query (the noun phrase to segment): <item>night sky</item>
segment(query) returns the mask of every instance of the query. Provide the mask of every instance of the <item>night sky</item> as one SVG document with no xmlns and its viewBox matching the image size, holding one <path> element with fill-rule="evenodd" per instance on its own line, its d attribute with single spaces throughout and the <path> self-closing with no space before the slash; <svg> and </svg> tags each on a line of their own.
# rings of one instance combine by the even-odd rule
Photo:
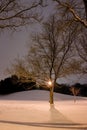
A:
<svg viewBox="0 0 87 130">
<path fill-rule="evenodd" d="M 6 75 L 5 71 L 7 67 L 9 67 L 15 58 L 19 55 L 20 57 L 24 56 L 24 55 L 26 52 L 26 42 L 28 39 L 28 35 L 27 31 L 23 30 L 24 31 L 16 32 L 13 34 L 10 33 L 12 32 L 6 32 L 5 34 L 5 32 L 0 35 L 0 79 L 4 78 Z"/>
<path fill-rule="evenodd" d="M 12 62 L 13 64 L 15 57 L 16 59 L 18 55 L 20 58 L 24 56 L 26 54 L 27 50 L 27 44 L 31 44 L 30 34 L 36 30 L 36 31 L 39 30 L 38 26 L 34 24 L 29 24 L 31 25 L 27 26 L 27 28 L 25 27 L 20 28 L 22 29 L 17 29 L 17 31 L 13 32 L 11 30 L 9 31 L 5 30 L 5 31 L 0 33 L 0 79 L 2 79 L 8 76 L 7 74 L 6 76 L 6 70 L 9 66 L 9 64 L 10 66 Z M 52 11 L 54 7 L 51 1 L 49 4 L 50 5 L 46 7 L 45 10 L 42 11 L 43 14 L 41 14 L 45 16 L 45 18 L 49 18 L 48 17 L 51 12 L 52 15 L 52 12 L 50 11 Z"/>
</svg>

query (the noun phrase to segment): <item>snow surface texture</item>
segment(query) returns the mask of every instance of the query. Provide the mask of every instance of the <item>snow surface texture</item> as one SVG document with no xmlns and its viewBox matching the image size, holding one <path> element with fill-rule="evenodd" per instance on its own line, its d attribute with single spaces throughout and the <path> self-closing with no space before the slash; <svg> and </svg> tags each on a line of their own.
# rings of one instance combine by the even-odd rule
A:
<svg viewBox="0 0 87 130">
<path fill-rule="evenodd" d="M 83 97 L 77 97 L 76 102 L 74 102 L 74 98 L 75 97 L 66 95 L 55 93 L 54 94 L 54 105 L 51 105 L 50 107 L 49 100 L 49 92 L 47 91 L 36 90 L 32 90 L 30 91 L 20 92 L 12 94 L 1 96 L 0 97 L 0 130 L 87 130 L 87 98 Z"/>
</svg>

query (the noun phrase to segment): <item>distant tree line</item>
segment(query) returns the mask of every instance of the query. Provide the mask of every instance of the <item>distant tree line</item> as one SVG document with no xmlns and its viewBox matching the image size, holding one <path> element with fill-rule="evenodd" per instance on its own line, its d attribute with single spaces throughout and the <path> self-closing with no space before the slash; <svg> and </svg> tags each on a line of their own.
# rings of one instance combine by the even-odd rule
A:
<svg viewBox="0 0 87 130">
<path fill-rule="evenodd" d="M 0 81 L 0 94 L 7 94 L 15 92 L 24 91 L 28 90 L 35 89 L 35 87 L 36 83 L 30 79 L 26 79 L 26 81 L 23 77 L 19 78 L 15 75 L 12 76 Z"/>
<path fill-rule="evenodd" d="M 50 90 L 49 87 L 48 87 L 45 85 L 43 85 L 37 86 L 35 81 L 32 81 L 32 79 L 27 79 L 23 77 L 19 78 L 15 75 L 10 76 L 12 77 L 5 78 L 5 79 L 0 81 L 0 93 L 1 95 L 6 94 L 14 93 L 15 92 L 26 91 L 38 89 L 39 90 L 45 90 L 49 91 Z M 57 82 L 54 88 L 54 92 L 65 94 L 77 96 L 83 96 L 87 97 L 87 84 L 83 84 L 77 83 L 72 85 L 62 84 L 57 84 Z"/>
<path fill-rule="evenodd" d="M 54 92 L 65 94 L 70 95 L 78 96 L 82 96 L 85 97 L 83 96 L 87 97 L 87 84 L 84 84 L 76 83 L 72 85 L 62 84 L 57 84 L 56 82 L 56 86 L 54 88 Z M 41 89 L 44 90 L 42 89 L 49 90 L 49 88 L 48 88 L 44 85 L 39 87 L 41 88 L 39 89 Z"/>
</svg>

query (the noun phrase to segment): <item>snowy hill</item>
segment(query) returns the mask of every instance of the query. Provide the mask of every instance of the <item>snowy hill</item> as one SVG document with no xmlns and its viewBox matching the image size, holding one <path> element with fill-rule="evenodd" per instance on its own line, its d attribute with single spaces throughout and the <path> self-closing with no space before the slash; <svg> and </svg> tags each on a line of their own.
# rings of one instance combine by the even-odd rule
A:
<svg viewBox="0 0 87 130">
<path fill-rule="evenodd" d="M 49 99 L 49 91 L 39 90 L 30 90 L 32 91 L 28 91 L 18 92 L 6 95 L 0 95 L 0 101 L 1 99 L 6 100 L 25 100 L 40 101 L 48 101 Z M 72 100 L 75 98 L 72 96 L 63 94 L 55 93 L 54 91 L 54 100 L 57 101 L 66 100 L 64 101 L 68 100 Z M 77 97 L 78 100 L 86 100 L 87 102 L 87 98 L 85 97 Z"/>
<path fill-rule="evenodd" d="M 49 92 L 47 91 L 36 90 L 33 90 L 29 91 L 19 92 L 3 96 L 0 96 L 0 129 L 3 130 L 12 130 L 10 129 L 16 130 L 20 130 L 18 129 L 25 130 L 37 130 L 35 129 L 42 130 L 73 130 L 71 129 L 78 130 L 87 130 L 87 98 L 79 97 L 77 97 L 77 99 L 76 103 L 74 103 L 73 96 L 64 95 L 62 94 L 54 93 L 54 106 L 50 106 L 49 101 Z"/>
</svg>

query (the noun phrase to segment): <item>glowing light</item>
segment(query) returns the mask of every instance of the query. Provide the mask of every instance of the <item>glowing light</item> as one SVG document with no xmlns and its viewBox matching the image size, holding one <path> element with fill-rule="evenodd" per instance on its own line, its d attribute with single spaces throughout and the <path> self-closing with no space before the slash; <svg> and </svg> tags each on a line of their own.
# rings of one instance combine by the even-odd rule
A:
<svg viewBox="0 0 87 130">
<path fill-rule="evenodd" d="M 51 86 L 52 84 L 52 82 L 50 81 L 48 81 L 48 85 Z"/>
</svg>

